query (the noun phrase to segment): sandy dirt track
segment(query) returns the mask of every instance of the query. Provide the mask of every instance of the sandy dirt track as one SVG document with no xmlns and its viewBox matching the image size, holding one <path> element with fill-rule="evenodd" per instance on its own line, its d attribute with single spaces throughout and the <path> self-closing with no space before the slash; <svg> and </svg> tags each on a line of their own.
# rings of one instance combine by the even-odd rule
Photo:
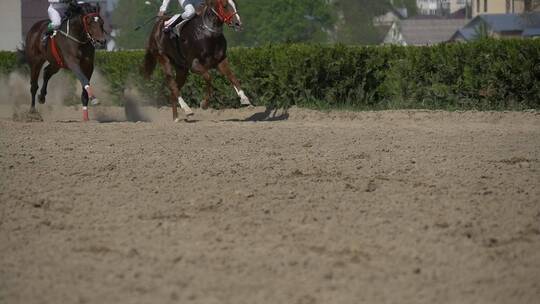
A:
<svg viewBox="0 0 540 304">
<path fill-rule="evenodd" d="M 323 113 L 300 109 L 276 113 L 270 121 L 255 121 L 268 117 L 263 108 L 197 112 L 194 122 L 170 123 L 170 110 L 146 110 L 144 116 L 153 121 L 144 123 L 123 122 L 123 109 L 105 108 L 91 114 L 102 122 L 77 123 L 81 113 L 69 107 L 43 113 L 44 123 L 15 122 L 4 110 L 0 122 L 0 303 L 485 303 L 540 303 L 540 114 L 534 112 L 508 113 L 401 111 L 357 113 L 337 112 Z"/>
</svg>

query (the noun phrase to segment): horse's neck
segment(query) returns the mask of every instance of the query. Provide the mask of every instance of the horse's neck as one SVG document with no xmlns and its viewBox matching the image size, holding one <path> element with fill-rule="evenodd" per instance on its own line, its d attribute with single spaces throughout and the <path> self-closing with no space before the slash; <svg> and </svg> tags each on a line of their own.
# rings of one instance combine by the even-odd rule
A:
<svg viewBox="0 0 540 304">
<path fill-rule="evenodd" d="M 66 18 L 63 23 L 61 29 L 68 35 L 75 38 L 80 40 L 84 38 L 83 27 L 80 21 L 80 16 L 73 16 L 75 17 Z"/>
<path fill-rule="evenodd" d="M 206 7 L 200 15 L 201 19 L 201 23 L 204 31 L 208 32 L 212 35 L 221 34 L 223 33 L 223 23 L 219 21 L 217 17 L 210 7 Z"/>
</svg>

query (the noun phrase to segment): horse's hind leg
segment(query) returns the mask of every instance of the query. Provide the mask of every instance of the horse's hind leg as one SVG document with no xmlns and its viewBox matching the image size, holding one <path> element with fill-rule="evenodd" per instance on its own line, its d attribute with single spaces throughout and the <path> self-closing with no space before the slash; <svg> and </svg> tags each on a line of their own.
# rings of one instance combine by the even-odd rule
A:
<svg viewBox="0 0 540 304">
<path fill-rule="evenodd" d="M 173 119 L 174 121 L 178 121 L 177 101 L 188 116 L 193 115 L 192 111 L 180 95 L 180 88 L 185 84 L 178 81 L 182 74 L 177 71 L 176 80 L 173 75 L 173 68 L 171 63 L 169 59 L 165 56 L 159 55 L 158 59 L 162 67 L 165 77 L 167 83 L 173 97 L 171 103 L 172 103 Z M 187 76 L 187 71 L 184 76 L 184 83 Z"/>
<path fill-rule="evenodd" d="M 223 61 L 218 64 L 218 70 L 230 81 L 234 88 L 237 94 L 240 98 L 241 105 L 244 106 L 250 106 L 252 105 L 249 99 L 245 94 L 243 90 L 240 87 L 240 83 L 230 68 L 229 64 L 228 59 L 224 59 Z"/>
<path fill-rule="evenodd" d="M 38 96 L 38 99 L 39 103 L 44 104 L 46 101 L 48 83 L 51 77 L 59 71 L 59 67 L 49 64 L 44 68 L 43 82 L 40 93 Z"/>
<path fill-rule="evenodd" d="M 31 65 L 31 97 L 32 95 L 31 107 L 30 111 L 35 113 L 35 104 L 36 94 L 38 90 L 39 86 L 38 84 L 38 80 L 41 68 L 45 62 L 42 60 L 34 62 Z"/>
</svg>

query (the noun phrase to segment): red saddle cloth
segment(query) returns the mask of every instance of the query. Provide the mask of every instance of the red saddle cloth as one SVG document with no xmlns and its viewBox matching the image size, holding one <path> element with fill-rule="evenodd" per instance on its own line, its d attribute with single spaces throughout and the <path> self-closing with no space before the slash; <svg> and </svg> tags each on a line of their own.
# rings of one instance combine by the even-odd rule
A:
<svg viewBox="0 0 540 304">
<path fill-rule="evenodd" d="M 63 61 L 60 53 L 58 49 L 56 41 L 54 36 L 50 37 L 49 38 L 49 44 L 51 51 L 52 54 L 56 62 L 61 68 L 65 68 L 65 65 Z"/>
</svg>

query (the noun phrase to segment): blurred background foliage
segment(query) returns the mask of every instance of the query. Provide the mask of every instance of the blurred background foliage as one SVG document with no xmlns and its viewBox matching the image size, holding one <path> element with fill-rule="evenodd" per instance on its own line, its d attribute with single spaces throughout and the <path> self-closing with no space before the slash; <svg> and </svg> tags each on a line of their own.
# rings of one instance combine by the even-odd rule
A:
<svg viewBox="0 0 540 304">
<path fill-rule="evenodd" d="M 236 0 L 239 12 L 245 25 L 245 30 L 240 34 L 226 29 L 226 35 L 230 46 L 240 46 L 249 47 L 260 46 L 267 43 L 327 43 L 366 44 L 377 44 L 382 41 L 384 29 L 373 26 L 373 18 L 389 11 L 393 7 L 407 8 L 409 16 L 416 15 L 416 0 L 265 0 Z M 151 28 L 151 23 L 137 31 L 133 30 L 139 25 L 156 15 L 162 0 L 120 0 L 113 16 L 113 22 L 118 31 L 117 42 L 119 47 L 123 49 L 139 49 L 144 48 L 148 34 Z M 177 0 L 172 0 L 169 9 L 170 14 L 182 12 Z"/>
</svg>

